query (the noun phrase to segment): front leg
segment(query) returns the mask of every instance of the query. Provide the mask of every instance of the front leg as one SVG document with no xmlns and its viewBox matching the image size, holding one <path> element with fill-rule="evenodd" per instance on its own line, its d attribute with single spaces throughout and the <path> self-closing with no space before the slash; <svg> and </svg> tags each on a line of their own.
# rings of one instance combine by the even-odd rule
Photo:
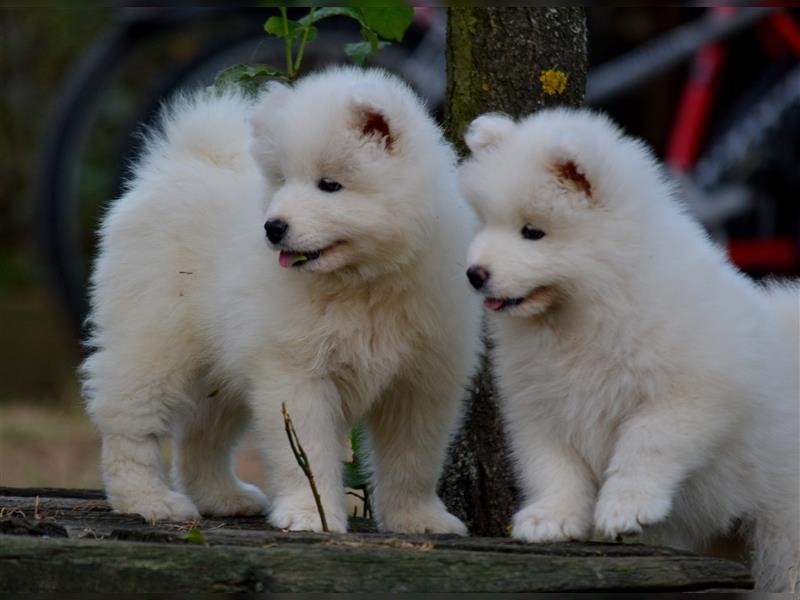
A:
<svg viewBox="0 0 800 600">
<path fill-rule="evenodd" d="M 453 533 L 464 535 L 468 532 L 463 523 L 448 512 L 436 492 L 436 486 L 441 473 L 450 436 L 456 421 L 463 389 L 456 384 L 447 384 L 442 376 L 438 382 L 420 378 L 412 382 L 407 380 L 393 386 L 367 416 L 367 427 L 372 448 L 372 472 L 374 487 L 373 505 L 380 530 L 410 533 Z"/>
<path fill-rule="evenodd" d="M 514 515 L 512 523 L 512 537 L 534 543 L 588 539 L 591 529 L 591 514 L 596 492 L 591 473 L 577 452 L 558 437 L 548 420 L 522 406 L 516 412 L 513 408 L 513 399 L 509 399 L 506 411 L 506 424 L 512 448 L 515 465 L 520 478 L 524 501 L 521 509 Z"/>
<path fill-rule="evenodd" d="M 272 367 L 268 375 L 254 385 L 250 401 L 266 465 L 267 474 L 266 485 L 270 506 L 270 524 L 283 529 L 322 531 L 322 524 L 309 482 L 298 463 L 287 438 L 281 405 L 285 403 L 300 442 L 307 456 L 323 506 L 329 531 L 345 532 L 347 528 L 347 515 L 342 471 L 346 425 L 341 408 L 339 395 L 333 383 L 328 378 L 311 378 L 306 374 L 289 369 Z"/>
<path fill-rule="evenodd" d="M 607 471 L 595 510 L 595 529 L 612 539 L 623 534 L 634 535 L 640 533 L 643 527 L 663 520 L 669 513 L 677 488 L 686 477 L 705 463 L 713 447 L 719 443 L 721 437 L 731 428 L 735 407 L 724 407 L 700 400 L 673 400 L 646 408 L 623 425 Z"/>
</svg>

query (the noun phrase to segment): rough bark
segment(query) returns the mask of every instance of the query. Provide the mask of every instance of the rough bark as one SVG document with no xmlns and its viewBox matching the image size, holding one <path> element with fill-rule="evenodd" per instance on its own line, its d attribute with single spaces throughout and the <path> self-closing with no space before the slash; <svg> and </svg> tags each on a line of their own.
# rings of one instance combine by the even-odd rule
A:
<svg viewBox="0 0 800 600">
<path fill-rule="evenodd" d="M 463 152 L 463 134 L 470 121 L 483 112 L 497 111 L 518 117 L 548 106 L 561 105 L 580 105 L 583 101 L 586 77 L 586 27 L 584 10 L 578 7 L 542 8 L 519 7 L 453 8 L 449 10 L 447 49 L 447 103 L 445 119 L 447 135 Z M 546 72 L 561 73 L 566 77 L 566 84 L 562 91 L 548 85 Z"/>
<path fill-rule="evenodd" d="M 578 7 L 546 8 L 514 7 L 493 8 L 453 8 L 449 10 L 447 49 L 448 94 L 445 118 L 446 133 L 462 154 L 466 152 L 462 137 L 470 122 L 483 112 L 502 112 L 518 117 L 552 105 L 580 105 L 583 100 L 586 76 L 586 28 L 584 10 Z M 488 361 L 483 359 L 481 369 L 470 390 L 464 424 L 455 442 L 439 489 L 450 509 L 466 520 L 474 534 L 493 536 L 506 534 L 510 515 L 517 502 Z"/>
<path fill-rule="evenodd" d="M 114 513 L 99 494 L 78 494 L 73 498 L 68 490 L 0 490 L 0 593 L 45 592 L 243 592 L 264 591 L 287 592 L 526 592 L 549 591 L 677 591 L 750 588 L 752 583 L 746 569 L 738 563 L 701 557 L 671 549 L 631 544 L 526 544 L 507 539 L 448 536 L 409 536 L 373 533 L 331 534 L 280 531 L 267 526 L 263 517 L 207 519 L 197 522 L 150 525 L 138 516 Z"/>
</svg>

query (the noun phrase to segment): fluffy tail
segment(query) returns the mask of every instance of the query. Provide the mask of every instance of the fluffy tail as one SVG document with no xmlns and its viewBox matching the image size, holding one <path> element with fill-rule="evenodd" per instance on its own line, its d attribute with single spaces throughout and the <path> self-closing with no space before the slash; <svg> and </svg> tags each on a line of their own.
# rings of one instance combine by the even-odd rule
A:
<svg viewBox="0 0 800 600">
<path fill-rule="evenodd" d="M 148 152 L 134 171 L 146 172 L 151 165 L 167 163 L 164 159 L 191 160 L 209 163 L 218 167 L 238 168 L 247 158 L 251 128 L 247 120 L 253 101 L 236 91 L 231 89 L 224 92 L 205 90 L 180 95 L 163 107 L 158 127 L 146 133 Z"/>
</svg>

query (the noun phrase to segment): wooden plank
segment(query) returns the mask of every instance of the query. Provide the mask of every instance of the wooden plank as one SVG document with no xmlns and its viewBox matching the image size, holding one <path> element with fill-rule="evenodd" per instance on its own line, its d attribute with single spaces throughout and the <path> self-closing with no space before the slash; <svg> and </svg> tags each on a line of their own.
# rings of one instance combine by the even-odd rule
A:
<svg viewBox="0 0 800 600">
<path fill-rule="evenodd" d="M 193 523 L 160 523 L 153 527 L 137 516 L 114 513 L 104 500 L 70 496 L 65 490 L 48 497 L 38 494 L 0 496 L 0 525 L 26 535 L 0 535 L 0 592 L 101 592 L 230 591 L 477 592 L 600 591 L 747 589 L 753 585 L 745 568 L 738 563 L 695 556 L 672 549 L 633 544 L 579 543 L 527 545 L 507 538 L 460 538 L 456 536 L 408 536 L 378 533 L 362 522 L 362 533 L 332 534 L 281 531 L 267 526 L 263 517 L 208 519 Z M 202 545 L 187 542 L 187 534 L 192 527 L 202 530 Z M 57 531 L 67 532 L 68 539 L 53 537 Z M 29 522 L 31 531 L 20 525 Z"/>
</svg>

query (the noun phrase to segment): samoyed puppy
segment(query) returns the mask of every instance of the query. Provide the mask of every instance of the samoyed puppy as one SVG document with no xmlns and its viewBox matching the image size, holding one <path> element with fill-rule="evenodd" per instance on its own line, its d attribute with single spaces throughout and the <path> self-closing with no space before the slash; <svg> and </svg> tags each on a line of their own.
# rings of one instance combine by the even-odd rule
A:
<svg viewBox="0 0 800 600">
<path fill-rule="evenodd" d="M 513 519 L 513 536 L 533 542 L 587 538 L 594 530 L 609 537 L 646 532 L 669 544 L 699 550 L 715 535 L 742 525 L 753 543 L 755 576 L 761 589 L 786 589 L 797 574 L 800 500 L 798 496 L 798 403 L 799 289 L 788 285 L 754 283 L 732 266 L 675 198 L 652 154 L 639 142 L 624 136 L 609 120 L 592 112 L 558 109 L 541 112 L 519 122 L 494 113 L 474 120 L 465 139 L 473 154 L 460 170 L 462 189 L 483 224 L 470 248 L 468 279 L 484 297 L 495 347 L 493 359 L 525 503 Z"/>
<path fill-rule="evenodd" d="M 83 365 L 88 411 L 102 434 L 102 469 L 112 507 L 154 520 L 262 513 L 268 505 L 272 525 L 293 530 L 321 530 L 321 522 L 309 485 L 288 444 L 281 408 L 284 402 L 312 469 L 331 531 L 346 531 L 347 519 L 342 463 L 348 431 L 358 419 L 364 421 L 371 446 L 375 512 L 382 530 L 465 534 L 465 526 L 448 512 L 434 491 L 479 344 L 480 306 L 463 277 L 464 257 L 477 223 L 459 194 L 454 154 L 414 93 L 402 81 L 381 71 L 339 68 L 306 77 L 291 87 L 274 84 L 255 102 L 234 93 L 201 93 L 176 102 L 164 114 L 161 132 L 152 135 L 125 194 L 112 205 L 102 224 L 100 249 L 92 281 L 92 353 Z M 266 465 L 266 494 L 236 478 L 230 457 L 237 440 L 248 424 L 256 431 Z M 173 439 L 172 482 L 162 473 L 161 440 Z"/>
</svg>

